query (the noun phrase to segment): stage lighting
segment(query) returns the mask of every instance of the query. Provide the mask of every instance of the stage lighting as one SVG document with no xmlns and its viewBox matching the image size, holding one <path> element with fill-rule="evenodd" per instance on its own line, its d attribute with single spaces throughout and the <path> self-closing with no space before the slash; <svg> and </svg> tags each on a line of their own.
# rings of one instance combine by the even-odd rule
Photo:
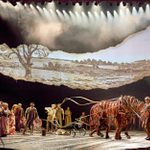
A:
<svg viewBox="0 0 150 150">
<path fill-rule="evenodd" d="M 126 2 L 123 2 L 123 6 L 126 6 Z"/>
</svg>

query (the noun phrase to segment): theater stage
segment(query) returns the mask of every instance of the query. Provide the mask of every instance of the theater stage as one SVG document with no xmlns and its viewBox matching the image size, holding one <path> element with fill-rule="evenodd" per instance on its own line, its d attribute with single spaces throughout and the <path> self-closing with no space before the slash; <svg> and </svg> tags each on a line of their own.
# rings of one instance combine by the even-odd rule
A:
<svg viewBox="0 0 150 150">
<path fill-rule="evenodd" d="M 9 136 L 2 139 L 5 144 L 4 148 L 8 149 L 28 150 L 74 150 L 78 149 L 91 150 L 117 150 L 126 149 L 143 148 L 150 149 L 150 141 L 145 140 L 145 133 L 141 131 L 130 131 L 131 139 L 128 139 L 122 134 L 123 139 L 118 141 L 114 139 L 114 132 L 110 133 L 111 138 L 109 139 L 105 139 L 97 136 L 91 137 L 88 136 L 88 133 L 84 136 L 78 134 L 74 137 L 66 135 L 57 135 L 47 134 L 46 136 L 42 136 L 41 134 L 37 132 L 32 135 L 29 134 L 25 135 L 18 134 Z M 0 148 L 3 148 L 3 146 L 1 142 L 0 144 Z"/>
</svg>

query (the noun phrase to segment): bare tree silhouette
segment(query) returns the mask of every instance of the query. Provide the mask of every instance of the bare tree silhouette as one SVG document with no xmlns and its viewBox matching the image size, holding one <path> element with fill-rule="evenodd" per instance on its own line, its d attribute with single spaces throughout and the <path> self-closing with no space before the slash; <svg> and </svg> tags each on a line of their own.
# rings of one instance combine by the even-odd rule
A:
<svg viewBox="0 0 150 150">
<path fill-rule="evenodd" d="M 14 54 L 18 57 L 19 61 L 24 68 L 25 70 L 25 78 L 28 79 L 32 77 L 31 73 L 32 65 L 33 65 L 32 60 L 33 57 L 36 56 L 39 58 L 40 56 L 40 58 L 43 57 L 47 57 L 48 55 L 48 53 L 43 46 L 34 44 L 28 45 L 22 44 L 24 45 L 20 45 L 16 48 L 13 48 L 11 49 L 12 51 L 9 56 L 9 57 Z"/>
</svg>

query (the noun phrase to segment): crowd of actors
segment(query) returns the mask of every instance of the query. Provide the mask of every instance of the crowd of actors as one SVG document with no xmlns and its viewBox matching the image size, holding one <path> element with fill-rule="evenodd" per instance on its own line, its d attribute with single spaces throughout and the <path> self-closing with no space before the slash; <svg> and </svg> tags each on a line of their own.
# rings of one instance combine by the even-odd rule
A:
<svg viewBox="0 0 150 150">
<path fill-rule="evenodd" d="M 12 135 L 16 133 L 16 132 L 20 132 L 24 134 L 26 133 L 27 129 L 29 129 L 31 134 L 33 134 L 33 130 L 36 129 L 40 130 L 42 126 L 42 119 L 39 118 L 38 112 L 35 106 L 34 102 L 31 102 L 28 108 L 24 111 L 24 110 L 21 103 L 15 104 L 13 105 L 11 109 L 9 109 L 9 107 L 8 103 L 1 101 L 0 102 L 0 137 L 3 137 L 8 135 Z M 51 107 L 45 107 L 46 113 L 47 111 L 46 130 L 49 131 L 56 131 L 56 130 L 58 126 L 61 127 L 67 125 L 69 125 L 72 121 L 72 113 L 69 106 L 64 112 L 64 110 L 61 106 L 61 104 L 52 104 Z M 83 121 L 85 121 L 85 113 L 83 112 L 81 116 L 79 118 Z"/>
<path fill-rule="evenodd" d="M 37 110 L 35 107 L 35 104 L 32 102 L 31 102 L 29 107 L 24 111 L 24 110 L 21 103 L 15 104 L 13 105 L 11 109 L 9 109 L 9 107 L 8 103 L 0 101 L 0 137 L 3 137 L 9 135 L 15 134 L 17 132 L 22 132 L 24 135 L 28 127 L 30 130 L 32 134 L 33 132 L 33 128 L 35 127 L 39 127 L 36 125 L 42 124 L 41 120 L 39 118 Z"/>
<path fill-rule="evenodd" d="M 61 127 L 70 125 L 72 122 L 72 113 L 70 109 L 70 107 L 66 107 L 68 108 L 64 111 L 64 110 L 61 106 L 61 104 L 52 104 L 51 107 L 45 107 L 45 109 L 47 112 L 47 122 L 46 127 L 47 131 L 56 131 L 58 127 L 62 128 Z M 87 122 L 88 124 L 88 121 L 85 115 L 85 112 L 82 112 L 81 116 L 77 119 L 79 119 L 78 121 L 86 124 Z"/>
<path fill-rule="evenodd" d="M 46 128 L 47 132 L 50 131 L 55 131 L 60 127 L 66 126 L 72 123 L 72 112 L 70 109 L 70 107 L 67 107 L 65 111 L 61 106 L 61 104 L 51 104 L 51 107 L 45 107 L 45 109 L 47 113 L 47 119 L 45 120 L 40 119 L 38 115 L 38 112 L 35 106 L 34 102 L 31 102 L 28 108 L 24 111 L 24 110 L 21 103 L 15 104 L 13 105 L 11 109 L 9 109 L 9 107 L 8 103 L 1 101 L 0 102 L 0 137 L 9 135 L 14 134 L 17 132 L 22 132 L 24 135 L 29 127 L 31 135 L 33 133 L 33 129 L 41 129 L 42 125 L 42 121 L 46 121 Z M 135 117 L 132 121 L 131 125 L 131 129 L 141 129 L 141 123 L 140 119 L 137 118 L 139 117 Z M 90 118 L 86 117 L 85 112 L 82 112 L 81 116 L 77 119 L 80 121 L 84 124 L 86 129 L 88 128 L 87 124 L 89 123 L 89 119 Z M 150 97 L 148 103 L 146 100 L 149 98 L 145 98 L 145 102 L 150 104 Z"/>
</svg>

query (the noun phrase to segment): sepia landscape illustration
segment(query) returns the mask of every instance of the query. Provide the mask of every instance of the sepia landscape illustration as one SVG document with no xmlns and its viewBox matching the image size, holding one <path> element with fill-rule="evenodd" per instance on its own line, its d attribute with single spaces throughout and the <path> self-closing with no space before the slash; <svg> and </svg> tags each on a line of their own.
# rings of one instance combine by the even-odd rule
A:
<svg viewBox="0 0 150 150">
<path fill-rule="evenodd" d="M 67 86 L 71 88 L 87 89 L 100 88 L 105 89 L 122 86 L 126 84 L 131 83 L 150 75 L 150 53 L 148 53 L 150 48 L 149 42 L 150 28 L 148 28 L 138 33 L 136 33 L 126 39 L 118 45 L 99 51 L 91 53 L 81 53 L 83 54 L 71 53 L 65 52 L 60 50 L 56 51 L 52 51 L 46 47 L 41 45 L 33 44 L 28 45 L 22 44 L 15 48 L 11 48 L 5 44 L 0 44 L 0 72 L 5 75 L 12 77 L 17 80 L 20 79 L 36 82 L 41 82 L 50 85 L 63 85 Z M 141 47 L 139 47 L 137 43 L 140 43 Z M 137 49 L 140 48 L 140 50 Z"/>
</svg>

